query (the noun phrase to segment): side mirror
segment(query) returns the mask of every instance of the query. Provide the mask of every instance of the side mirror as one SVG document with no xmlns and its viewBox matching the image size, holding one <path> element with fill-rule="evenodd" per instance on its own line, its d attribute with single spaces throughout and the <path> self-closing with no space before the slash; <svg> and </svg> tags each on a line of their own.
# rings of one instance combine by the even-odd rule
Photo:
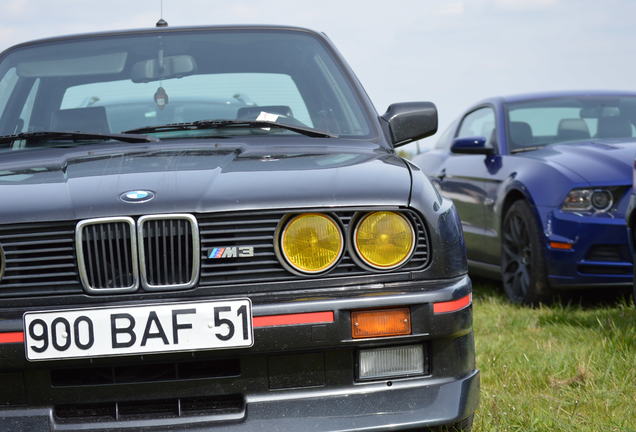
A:
<svg viewBox="0 0 636 432">
<path fill-rule="evenodd" d="M 486 141 L 487 141 L 485 137 L 463 137 L 461 138 L 456 138 L 453 142 L 450 149 L 452 153 L 461 154 L 477 154 L 490 155 L 494 153 L 494 149 L 490 147 L 486 147 Z"/>
<path fill-rule="evenodd" d="M 437 110 L 434 104 L 430 102 L 409 102 L 405 103 L 398 103 L 390 105 L 386 112 L 382 117 L 388 124 L 390 129 L 393 146 L 396 147 L 430 136 L 436 133 L 438 126 L 438 119 Z"/>
</svg>

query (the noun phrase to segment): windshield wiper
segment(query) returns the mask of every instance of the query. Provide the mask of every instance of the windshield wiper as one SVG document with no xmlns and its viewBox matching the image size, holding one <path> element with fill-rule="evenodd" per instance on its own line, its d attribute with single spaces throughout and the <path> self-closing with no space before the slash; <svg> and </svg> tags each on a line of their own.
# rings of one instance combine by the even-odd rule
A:
<svg viewBox="0 0 636 432">
<path fill-rule="evenodd" d="M 69 140 L 73 141 L 86 140 L 115 140 L 130 143 L 140 143 L 157 142 L 160 140 L 154 137 L 136 134 L 129 134 L 125 133 L 121 134 L 85 133 L 79 132 L 49 131 L 39 131 L 35 132 L 21 133 L 12 135 L 0 136 L 0 143 L 10 143 L 19 140 Z"/>
<path fill-rule="evenodd" d="M 239 127 L 256 128 L 279 128 L 288 130 L 311 137 L 324 138 L 336 138 L 337 136 L 329 133 L 305 127 L 288 125 L 271 121 L 251 120 L 202 120 L 192 122 L 168 124 L 164 125 L 144 127 L 125 131 L 124 133 L 142 134 L 156 132 L 165 132 L 185 130 L 216 129 Z"/>
<path fill-rule="evenodd" d="M 543 149 L 546 146 L 544 145 L 540 145 L 536 146 L 532 146 L 515 149 L 510 151 L 511 155 L 512 154 L 531 151 Z"/>
</svg>

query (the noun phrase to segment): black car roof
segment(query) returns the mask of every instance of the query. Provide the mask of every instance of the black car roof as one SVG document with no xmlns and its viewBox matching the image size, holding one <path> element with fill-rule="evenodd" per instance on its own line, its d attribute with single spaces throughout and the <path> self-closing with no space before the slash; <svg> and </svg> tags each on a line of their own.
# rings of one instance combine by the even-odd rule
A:
<svg viewBox="0 0 636 432">
<path fill-rule="evenodd" d="M 85 39 L 114 36 L 141 34 L 150 34 L 197 31 L 212 30 L 253 30 L 276 31 L 291 31 L 309 33 L 323 37 L 327 37 L 325 34 L 306 28 L 293 26 L 273 25 L 216 25 L 196 26 L 154 27 L 96 32 L 83 33 L 49 37 L 23 42 L 12 46 L 8 48 L 9 50 L 26 46 L 76 39 Z"/>
</svg>

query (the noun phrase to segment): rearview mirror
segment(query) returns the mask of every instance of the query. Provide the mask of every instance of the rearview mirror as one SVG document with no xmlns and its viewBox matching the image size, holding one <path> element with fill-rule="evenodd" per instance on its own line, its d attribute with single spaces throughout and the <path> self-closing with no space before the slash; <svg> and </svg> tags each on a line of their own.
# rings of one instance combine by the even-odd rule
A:
<svg viewBox="0 0 636 432">
<path fill-rule="evenodd" d="M 436 133 L 438 125 L 438 119 L 437 110 L 434 104 L 430 102 L 408 102 L 406 103 L 398 103 L 390 105 L 386 112 L 382 117 L 388 124 L 391 134 L 393 147 L 397 147 L 432 135 Z"/>
<path fill-rule="evenodd" d="M 491 147 L 486 147 L 486 141 L 487 141 L 485 137 L 463 137 L 461 138 L 456 138 L 453 142 L 451 148 L 451 153 L 462 154 L 477 154 L 490 155 L 494 153 L 494 149 Z"/>
<path fill-rule="evenodd" d="M 161 65 L 158 59 L 153 59 L 137 62 L 132 66 L 131 75 L 132 81 L 136 83 L 145 82 L 157 81 L 162 79 L 179 78 L 193 74 L 196 70 L 196 62 L 193 56 L 187 55 L 177 55 L 173 56 L 167 56 L 163 57 Z"/>
</svg>

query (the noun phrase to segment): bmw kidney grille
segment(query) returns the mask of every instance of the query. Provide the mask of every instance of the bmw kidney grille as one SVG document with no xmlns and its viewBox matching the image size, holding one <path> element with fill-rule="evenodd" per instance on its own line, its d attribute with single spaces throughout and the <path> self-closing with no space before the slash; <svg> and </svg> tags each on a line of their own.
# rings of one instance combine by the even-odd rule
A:
<svg viewBox="0 0 636 432">
<path fill-rule="evenodd" d="M 76 247 L 80 278 L 86 291 L 101 294 L 136 291 L 140 285 L 147 290 L 186 289 L 195 286 L 199 276 L 199 234 L 196 219 L 191 215 L 183 214 L 142 216 L 136 223 L 132 218 L 125 217 L 92 219 L 79 222 L 76 229 Z"/>
<path fill-rule="evenodd" d="M 123 217 L 116 218 L 104 218 L 84 220 L 78 223 L 76 230 L 76 240 L 77 256 L 80 278 L 85 289 L 91 293 L 104 293 L 131 292 L 137 290 L 139 286 L 139 279 L 137 257 L 137 246 L 135 224 L 133 218 Z"/>
<path fill-rule="evenodd" d="M 141 279 L 144 288 L 148 290 L 185 289 L 193 287 L 198 279 L 200 259 L 199 254 L 199 235 L 197 222 L 195 216 L 184 214 L 178 215 L 157 215 L 141 217 L 138 222 L 138 231 Z"/>
</svg>

